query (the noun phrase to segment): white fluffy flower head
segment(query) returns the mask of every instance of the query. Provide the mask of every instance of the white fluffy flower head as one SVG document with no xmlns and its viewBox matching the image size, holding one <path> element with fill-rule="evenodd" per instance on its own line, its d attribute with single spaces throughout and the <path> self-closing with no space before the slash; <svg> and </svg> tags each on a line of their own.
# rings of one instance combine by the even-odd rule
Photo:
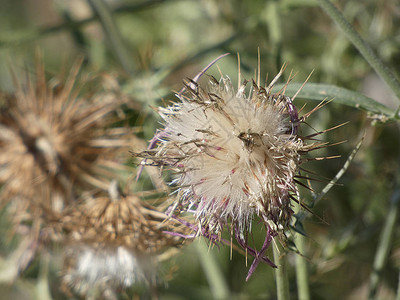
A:
<svg viewBox="0 0 400 300">
<path fill-rule="evenodd" d="M 236 91 L 228 77 L 223 77 L 218 81 L 211 76 L 206 89 L 201 88 L 195 80 L 186 81 L 184 90 L 177 95 L 180 101 L 169 107 L 160 109 L 160 114 L 165 122 L 165 128 L 155 137 L 159 142 L 156 149 L 143 152 L 137 156 L 151 160 L 150 164 L 171 167 L 175 172 L 173 183 L 179 187 L 178 203 L 182 209 L 194 212 L 201 228 L 210 233 L 219 233 L 230 221 L 233 228 L 242 238 L 250 228 L 254 216 L 260 217 L 264 224 L 274 232 L 287 228 L 293 213 L 291 206 L 291 199 L 296 199 L 298 194 L 295 177 L 301 160 L 301 154 L 308 151 L 309 147 L 298 135 L 300 120 L 291 99 L 282 93 L 272 93 L 272 87 L 281 74 L 280 72 L 269 86 L 263 87 L 253 81 L 249 91 L 249 82 L 245 81 Z"/>
<path fill-rule="evenodd" d="M 158 155 L 171 158 L 178 158 L 175 166 L 180 169 L 175 182 L 181 186 L 181 198 L 188 199 L 196 208 L 196 216 L 204 225 L 208 225 L 218 231 L 220 222 L 230 218 L 232 222 L 239 225 L 240 231 L 249 226 L 255 214 L 277 225 L 285 225 L 291 215 L 289 193 L 298 193 L 293 180 L 299 161 L 298 151 L 304 146 L 302 140 L 292 134 L 292 124 L 288 111 L 288 98 L 268 94 L 267 90 L 261 89 L 255 85 L 252 93 L 246 96 L 244 84 L 235 92 L 229 78 L 222 78 L 220 82 L 210 81 L 208 93 L 204 92 L 198 87 L 193 88 L 187 87 L 189 91 L 186 96 L 179 96 L 181 103 L 160 111 L 166 123 L 166 139 L 161 143 Z"/>
<path fill-rule="evenodd" d="M 260 74 L 257 81 L 243 81 L 235 90 L 229 77 L 223 75 L 219 81 L 210 75 L 208 84 L 202 87 L 197 81 L 208 68 L 225 55 L 220 55 L 192 80 L 184 82 L 185 86 L 177 95 L 178 101 L 166 108 L 160 108 L 159 112 L 164 121 L 164 128 L 158 131 L 150 143 L 148 150 L 134 155 L 143 159 L 141 165 L 150 165 L 171 169 L 175 175 L 171 184 L 177 187 L 177 197 L 170 209 L 171 216 L 193 230 L 195 234 L 185 237 L 192 238 L 196 235 L 202 235 L 214 242 L 230 243 L 220 237 L 222 232 L 227 227 L 240 246 L 255 258 L 249 270 L 247 280 L 261 261 L 275 267 L 274 263 L 266 257 L 265 253 L 276 235 L 284 239 L 293 215 L 292 203 L 296 202 L 307 209 L 299 200 L 298 184 L 305 186 L 299 179 L 308 177 L 302 175 L 300 166 L 303 162 L 314 159 L 302 157 L 312 150 L 326 147 L 329 143 L 307 141 L 322 133 L 337 127 L 305 136 L 300 135 L 300 126 L 315 111 L 322 107 L 325 102 L 321 102 L 315 108 L 299 117 L 298 111 L 293 102 L 300 90 L 291 98 L 284 94 L 291 77 L 279 92 L 272 91 L 275 84 L 283 73 L 284 67 L 270 83 L 263 86 L 259 84 Z M 248 239 L 254 219 L 259 220 L 266 231 L 264 243 L 260 250 L 256 250 L 249 245 Z M 179 215 L 184 212 L 192 213 L 196 219 L 196 224 L 187 221 Z"/>
<path fill-rule="evenodd" d="M 111 245 L 91 245 L 77 244 L 67 248 L 66 253 L 66 259 L 64 268 L 66 269 L 63 279 L 63 283 L 68 291 L 71 286 L 75 292 L 82 295 L 86 295 L 94 290 L 97 290 L 102 293 L 107 292 L 112 293 L 114 290 L 127 288 L 137 283 L 145 282 L 148 280 L 154 280 L 155 274 L 155 266 L 151 256 L 141 254 L 123 246 Z"/>
</svg>

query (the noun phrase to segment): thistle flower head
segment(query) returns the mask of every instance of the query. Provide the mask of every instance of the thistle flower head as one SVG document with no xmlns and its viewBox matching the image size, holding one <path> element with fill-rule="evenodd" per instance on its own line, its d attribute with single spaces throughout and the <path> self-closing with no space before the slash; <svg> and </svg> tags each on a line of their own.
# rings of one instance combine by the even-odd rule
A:
<svg viewBox="0 0 400 300">
<path fill-rule="evenodd" d="M 118 189 L 115 180 L 110 185 L 109 196 L 91 197 L 87 198 L 83 203 L 69 209 L 62 220 L 62 225 L 68 233 L 67 246 L 63 280 L 66 286 L 72 287 L 75 292 L 85 295 L 89 290 L 97 289 L 114 291 L 122 288 L 126 288 L 138 283 L 155 284 L 157 275 L 157 257 L 163 253 L 167 248 L 182 245 L 182 238 L 164 233 L 169 227 L 177 231 L 181 230 L 176 226 L 180 223 L 171 220 L 167 220 L 167 216 L 154 207 L 142 202 L 139 198 L 133 195 L 123 195 Z"/>
<path fill-rule="evenodd" d="M 273 93 L 272 88 L 282 73 L 282 69 L 268 86 L 262 86 L 258 83 L 245 81 L 235 90 L 228 76 L 217 80 L 211 76 L 207 86 L 203 88 L 197 82 L 197 78 L 187 81 L 183 90 L 177 94 L 179 101 L 168 107 L 158 109 L 165 123 L 164 127 L 155 137 L 157 144 L 155 149 L 150 149 L 136 155 L 144 159 L 141 163 L 171 168 L 175 173 L 173 182 L 178 188 L 178 196 L 174 207 L 181 211 L 188 211 L 194 214 L 198 222 L 198 234 L 214 238 L 228 225 L 234 233 L 238 242 L 256 257 L 262 257 L 272 238 L 287 229 L 293 213 L 291 200 L 298 201 L 298 191 L 296 180 L 302 160 L 301 155 L 314 148 L 314 144 L 306 144 L 304 138 L 299 135 L 300 126 L 303 119 L 298 116 L 298 112 L 291 99 L 282 92 Z M 255 217 L 259 218 L 266 227 L 267 235 L 261 254 L 247 246 L 247 237 Z"/>
<path fill-rule="evenodd" d="M 229 78 L 224 76 L 219 82 L 214 79 L 210 80 L 207 92 L 192 82 L 186 83 L 186 92 L 177 96 L 182 101 L 167 108 L 161 108 L 160 113 L 165 122 L 165 127 L 160 135 L 157 149 L 144 152 L 141 156 L 152 160 L 153 164 L 172 167 L 177 171 L 173 183 L 178 185 L 180 202 L 189 202 L 201 224 L 216 232 L 222 229 L 228 219 L 238 225 L 240 232 L 250 227 L 254 215 L 259 216 L 275 228 L 286 228 L 292 212 L 290 205 L 290 195 L 298 195 L 294 179 L 300 162 L 300 154 L 307 147 L 296 134 L 299 123 L 295 109 L 289 97 L 271 93 L 270 88 L 264 88 L 253 83 L 253 92 L 246 93 L 246 82 L 235 91 Z"/>
<path fill-rule="evenodd" d="M 174 181 L 180 186 L 180 199 L 189 201 L 196 208 L 196 215 L 203 225 L 209 226 L 211 230 L 219 231 L 222 224 L 229 219 L 243 231 L 250 226 L 253 216 L 257 215 L 280 228 L 286 227 L 291 215 L 289 196 L 298 192 L 293 179 L 300 161 L 299 151 L 303 149 L 303 141 L 291 132 L 297 127 L 289 112 L 290 98 L 279 95 L 272 95 L 265 89 L 254 84 L 254 89 L 250 96 L 245 94 L 245 83 L 236 93 L 228 77 L 224 77 L 220 82 L 210 81 L 207 93 L 197 86 L 193 88 L 188 85 L 186 95 L 179 95 L 181 103 L 166 109 L 161 109 L 161 114 L 167 124 L 164 132 L 167 137 L 159 145 L 157 156 L 165 158 L 168 163 L 179 170 L 179 174 Z"/>
</svg>

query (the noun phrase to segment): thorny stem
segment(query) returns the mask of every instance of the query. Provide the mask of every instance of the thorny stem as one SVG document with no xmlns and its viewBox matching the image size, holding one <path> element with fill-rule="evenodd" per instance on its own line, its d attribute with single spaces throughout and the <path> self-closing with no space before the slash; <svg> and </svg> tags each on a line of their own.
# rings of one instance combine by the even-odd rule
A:
<svg viewBox="0 0 400 300">
<path fill-rule="evenodd" d="M 272 247 L 273 248 L 274 262 L 277 267 L 275 270 L 276 277 L 277 295 L 277 299 L 280 300 L 289 300 L 290 298 L 289 287 L 289 281 L 287 271 L 287 261 L 285 253 L 281 253 L 279 249 L 278 248 L 278 244 L 274 243 Z"/>
<path fill-rule="evenodd" d="M 400 83 L 394 75 L 389 68 L 386 67 L 380 59 L 374 52 L 371 47 L 367 44 L 355 30 L 352 25 L 348 22 L 340 11 L 328 0 L 317 0 L 322 8 L 345 34 L 348 38 L 370 65 L 377 73 L 381 78 L 392 90 L 397 97 L 400 102 Z"/>
<path fill-rule="evenodd" d="M 134 65 L 132 60 L 125 46 L 121 35 L 116 23 L 110 10 L 104 0 L 87 0 L 95 14 L 99 17 L 102 26 L 105 34 L 117 58 L 122 66 L 128 73 L 133 74 L 134 72 Z"/>
</svg>

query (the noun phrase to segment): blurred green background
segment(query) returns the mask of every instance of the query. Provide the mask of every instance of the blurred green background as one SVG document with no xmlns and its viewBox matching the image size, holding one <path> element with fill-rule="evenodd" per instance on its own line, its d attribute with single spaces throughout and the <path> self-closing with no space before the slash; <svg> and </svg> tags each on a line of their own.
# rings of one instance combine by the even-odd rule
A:
<svg viewBox="0 0 400 300">
<path fill-rule="evenodd" d="M 303 82 L 313 70 L 310 82 L 330 84 L 360 92 L 392 108 L 396 108 L 396 99 L 367 63 L 314 0 L 249 1 L 231 0 L 160 0 L 156 1 L 112 0 L 107 1 L 63 0 L 0 0 L 0 90 L 11 93 L 13 86 L 9 70 L 11 64 L 17 71 L 32 70 L 36 50 L 41 49 L 48 74 L 57 74 L 62 70 L 67 70 L 78 57 L 84 57 L 84 71 L 108 74 L 117 78 L 123 92 L 142 108 L 128 114 L 130 124 L 142 127 L 140 137 L 149 141 L 161 120 L 150 108 L 175 99 L 174 91 L 181 89 L 183 79 L 194 76 L 213 59 L 227 51 L 232 54 L 217 63 L 222 73 L 237 81 L 237 53 L 240 53 L 242 77 L 252 79 L 257 65 L 257 50 L 261 55 L 261 75 L 272 79 L 284 63 L 289 64 L 281 81 L 287 79 L 291 70 L 296 74 L 293 82 Z M 317 192 L 338 172 L 364 133 L 365 139 L 359 152 L 344 176 L 312 211 L 326 222 L 312 216 L 303 223 L 307 236 L 304 257 L 308 260 L 311 299 L 367 299 L 371 273 L 380 235 L 388 215 L 390 200 L 396 188 L 396 175 L 399 169 L 400 141 L 399 129 L 394 122 L 380 123 L 365 112 L 333 102 L 312 115 L 308 122 L 313 129 L 322 130 L 349 121 L 345 126 L 322 135 L 323 140 L 333 143 L 343 141 L 347 142 L 318 151 L 315 156 L 342 155 L 337 159 L 310 163 L 305 167 L 316 173 L 322 180 L 312 185 Z M 252 257 L 246 266 L 246 258 L 235 251 L 231 260 L 229 247 L 213 248 L 205 259 L 201 242 L 196 241 L 163 265 L 161 269 L 168 281 L 160 286 L 160 299 L 211 299 L 219 296 L 207 274 L 214 272 L 221 273 L 220 279 L 225 282 L 222 294 L 234 299 L 276 299 L 274 269 L 261 264 L 249 281 L 244 282 Z M 400 64 L 400 3 L 396 0 L 333 1 L 354 27 L 392 71 L 398 72 Z M 396 225 L 385 265 L 381 273 L 377 299 L 396 299 L 400 262 L 400 229 Z M 40 262 L 35 262 L 15 284 L 0 284 L 0 299 L 40 299 Z M 291 299 L 297 299 L 294 261 L 297 254 L 292 251 L 289 255 L 289 272 Z M 54 299 L 63 299 L 58 289 L 57 269 L 53 269 L 49 282 Z M 4 242 L 0 248 L 3 260 L 13 251 L 9 242 Z M 298 99 L 296 104 L 299 108 L 307 101 L 306 112 L 318 103 Z M 304 202 L 311 202 L 311 196 L 308 191 L 301 191 Z M 208 73 L 219 77 L 219 70 L 214 66 Z M 203 259 L 217 268 L 207 270 Z M 6 237 L 6 225 L 2 224 L 1 233 Z M 144 291 L 141 297 L 147 299 L 151 296 Z M 135 189 L 150 188 L 147 183 Z M 129 299 L 128 294 L 121 294 L 121 299 Z"/>
</svg>

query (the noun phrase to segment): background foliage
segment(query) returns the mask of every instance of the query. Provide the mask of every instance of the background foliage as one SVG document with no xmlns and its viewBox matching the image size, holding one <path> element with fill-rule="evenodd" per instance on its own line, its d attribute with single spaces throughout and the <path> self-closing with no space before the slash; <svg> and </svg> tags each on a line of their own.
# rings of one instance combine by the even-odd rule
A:
<svg viewBox="0 0 400 300">
<path fill-rule="evenodd" d="M 388 112 L 394 111 L 398 104 L 394 96 L 352 44 L 313 0 L 250 1 L 228 0 L 148 0 L 108 0 L 105 8 L 99 0 L 1 0 L 0 5 L 0 89 L 9 93 L 13 88 L 8 66 L 13 65 L 17 71 L 33 70 L 35 49 L 41 49 L 49 76 L 68 69 L 77 57 L 84 56 L 84 71 L 108 74 L 117 78 L 122 90 L 133 98 L 135 108 L 128 111 L 129 123 L 142 128 L 139 136 L 146 140 L 151 138 L 160 120 L 150 107 L 174 100 L 173 92 L 182 88 L 182 79 L 192 77 L 213 59 L 226 52 L 233 53 L 217 63 L 222 72 L 237 81 L 237 58 L 236 53 L 240 53 L 242 74 L 246 79 L 252 78 L 257 64 L 257 48 L 261 54 L 261 74 L 268 74 L 271 80 L 284 63 L 288 63 L 283 82 L 292 70 L 297 74 L 293 81 L 301 84 L 313 70 L 309 82 L 328 84 L 358 92 L 358 97 L 367 96 L 385 105 Z M 347 98 L 338 93 L 335 100 L 313 115 L 308 122 L 316 130 L 321 130 L 349 121 L 345 126 L 323 135 L 324 140 L 332 142 L 346 142 L 320 151 L 317 155 L 341 155 L 338 159 L 309 163 L 307 167 L 317 173 L 321 181 L 312 185 L 318 193 L 340 169 L 359 140 L 365 134 L 362 146 L 347 172 L 331 190 L 313 209 L 314 214 L 303 222 L 307 238 L 303 254 L 308 262 L 311 299 L 360 299 L 368 296 L 370 278 L 380 236 L 391 209 L 390 202 L 395 190 L 399 188 L 397 176 L 399 168 L 399 127 L 394 121 L 382 122 L 385 118 L 367 112 L 356 108 L 357 101 L 346 105 Z M 162 266 L 168 282 L 160 287 L 160 299 L 206 299 L 230 295 L 232 299 L 276 299 L 274 270 L 262 264 L 249 281 L 245 282 L 247 270 L 245 257 L 236 252 L 230 260 L 229 247 L 212 248 L 206 256 L 207 247 L 196 241 Z M 377 1 L 373 0 L 357 1 L 334 1 L 348 20 L 392 71 L 398 72 L 400 64 L 400 6 L 396 0 Z M 395 299 L 399 278 L 400 256 L 400 227 L 395 226 L 386 262 L 379 278 L 378 299 Z M 42 269 L 38 260 L 12 286 L 5 282 L 0 287 L 0 299 L 41 299 Z M 12 252 L 13 244 L 7 237 L 7 223 L 1 218 L 2 243 L 0 248 L 3 260 Z M 289 274 L 291 298 L 297 299 L 294 261 L 298 255 L 292 251 L 289 255 Z M 57 272 L 50 267 L 50 274 L 45 282 L 49 285 L 55 299 L 62 297 L 57 291 Z M 318 103 L 306 98 L 297 100 L 298 108 L 307 103 L 305 110 L 309 110 Z M 301 191 L 305 203 L 312 203 L 312 197 L 308 191 Z M 136 189 L 150 189 L 152 185 L 144 180 Z M 219 78 L 218 68 L 214 67 L 209 72 Z M 219 285 L 212 284 L 216 280 L 221 280 Z M 151 297 L 144 292 L 142 298 Z"/>
</svg>

